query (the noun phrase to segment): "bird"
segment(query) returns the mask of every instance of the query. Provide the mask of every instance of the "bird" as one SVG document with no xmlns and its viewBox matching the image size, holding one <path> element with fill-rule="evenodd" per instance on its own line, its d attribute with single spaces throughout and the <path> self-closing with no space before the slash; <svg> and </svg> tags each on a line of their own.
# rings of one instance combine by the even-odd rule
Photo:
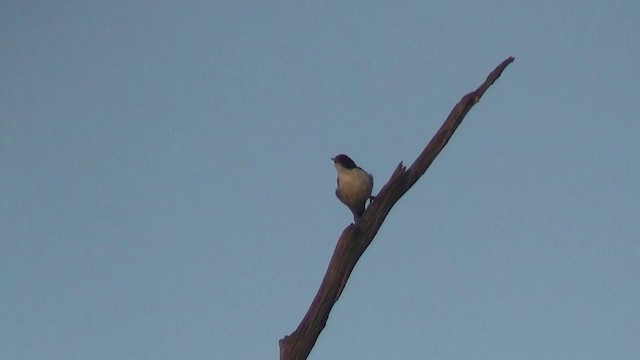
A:
<svg viewBox="0 0 640 360">
<path fill-rule="evenodd" d="M 350 157 L 344 154 L 340 154 L 332 158 L 337 172 L 337 187 L 335 193 L 338 199 L 350 209 L 354 216 L 354 220 L 356 223 L 365 211 L 365 204 L 367 200 L 372 198 L 371 196 L 373 185 L 373 179 L 372 175 L 356 165 Z"/>
</svg>

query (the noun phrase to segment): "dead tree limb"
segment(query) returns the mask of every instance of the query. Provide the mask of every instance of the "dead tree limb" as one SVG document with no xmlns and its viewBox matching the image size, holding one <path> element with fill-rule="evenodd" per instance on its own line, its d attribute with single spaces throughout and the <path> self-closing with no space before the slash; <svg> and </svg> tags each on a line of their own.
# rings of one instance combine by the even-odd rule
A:
<svg viewBox="0 0 640 360">
<path fill-rule="evenodd" d="M 485 92 L 500 76 L 503 71 L 515 58 L 509 57 L 494 69 L 480 87 L 464 96 L 453 109 L 441 127 L 412 165 L 407 169 L 400 163 L 396 168 L 391 177 L 367 209 L 356 225 L 352 224 L 345 229 L 339 239 L 320 287 L 314 299 L 302 321 L 294 332 L 279 341 L 281 360 L 302 360 L 308 357 L 319 335 L 325 326 L 332 308 L 339 298 L 356 263 L 370 244 L 393 206 L 418 180 L 425 172 L 447 143 L 468 112 L 480 99 Z"/>
</svg>

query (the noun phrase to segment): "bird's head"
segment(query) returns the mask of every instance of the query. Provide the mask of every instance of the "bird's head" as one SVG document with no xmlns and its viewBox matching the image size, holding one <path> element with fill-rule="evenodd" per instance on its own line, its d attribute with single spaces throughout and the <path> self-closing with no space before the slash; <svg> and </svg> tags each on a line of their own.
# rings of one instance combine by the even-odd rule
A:
<svg viewBox="0 0 640 360">
<path fill-rule="evenodd" d="M 336 167 L 340 166 L 346 169 L 353 169 L 357 167 L 353 160 L 346 155 L 344 154 L 340 154 L 335 157 L 332 158 Z"/>
</svg>

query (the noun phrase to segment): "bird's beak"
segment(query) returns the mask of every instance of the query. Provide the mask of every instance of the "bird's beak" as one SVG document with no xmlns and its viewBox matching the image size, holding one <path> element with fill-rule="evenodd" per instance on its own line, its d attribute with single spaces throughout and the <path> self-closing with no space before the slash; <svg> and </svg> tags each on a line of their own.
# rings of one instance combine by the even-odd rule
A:
<svg viewBox="0 0 640 360">
<path fill-rule="evenodd" d="M 332 157 L 331 159 L 334 163 L 335 162 L 335 158 Z"/>
</svg>

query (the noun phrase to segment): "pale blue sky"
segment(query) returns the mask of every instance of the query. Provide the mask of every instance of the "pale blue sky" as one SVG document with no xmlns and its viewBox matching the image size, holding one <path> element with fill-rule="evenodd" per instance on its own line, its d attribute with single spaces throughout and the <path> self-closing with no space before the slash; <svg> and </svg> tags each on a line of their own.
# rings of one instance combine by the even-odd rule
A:
<svg viewBox="0 0 640 360">
<path fill-rule="evenodd" d="M 400 161 L 411 164 L 460 97 L 477 87 L 497 64 L 511 54 L 517 58 L 469 115 L 426 174 L 392 211 L 375 240 L 360 261 L 309 359 L 637 359 L 640 347 L 640 3 L 636 1 L 542 1 L 342 2 L 64 1 L 3 1 L 0 7 L 0 349 L 1 359 L 278 359 L 278 339 L 296 328 L 317 290 L 339 235 L 352 216 L 334 196 L 335 172 L 330 157 L 345 152 L 375 177 L 375 193 Z"/>
</svg>

